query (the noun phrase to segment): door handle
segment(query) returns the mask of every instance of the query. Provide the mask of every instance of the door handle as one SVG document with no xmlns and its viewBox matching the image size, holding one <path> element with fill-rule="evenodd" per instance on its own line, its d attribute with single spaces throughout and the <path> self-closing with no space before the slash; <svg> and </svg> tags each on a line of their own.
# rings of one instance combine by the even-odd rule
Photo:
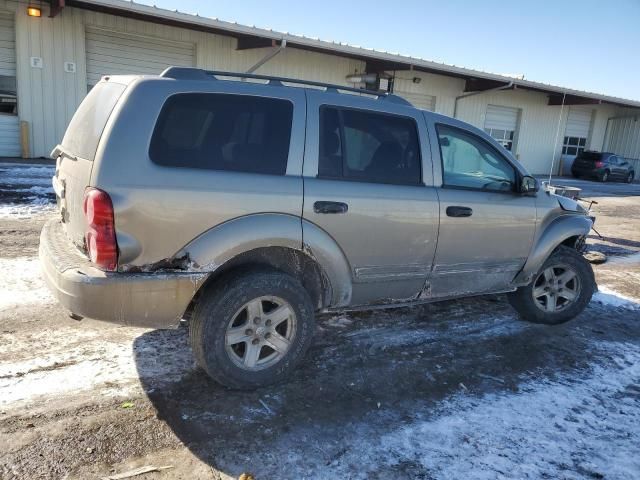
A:
<svg viewBox="0 0 640 480">
<path fill-rule="evenodd" d="M 474 211 L 469 207 L 457 206 L 449 206 L 446 210 L 447 216 L 452 217 L 470 217 Z"/>
<path fill-rule="evenodd" d="M 314 204 L 314 212 L 320 214 L 342 214 L 347 213 L 348 209 L 348 205 L 342 202 L 324 201 L 316 201 Z"/>
</svg>

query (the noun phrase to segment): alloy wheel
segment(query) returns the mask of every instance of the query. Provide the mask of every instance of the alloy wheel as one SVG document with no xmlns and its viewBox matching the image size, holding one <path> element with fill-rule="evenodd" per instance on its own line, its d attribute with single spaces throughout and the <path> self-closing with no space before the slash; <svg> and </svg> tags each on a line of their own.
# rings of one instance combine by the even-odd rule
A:
<svg viewBox="0 0 640 480">
<path fill-rule="evenodd" d="M 537 307 L 547 313 L 553 313 L 564 310 L 576 301 L 579 296 L 581 287 L 579 278 L 577 273 L 567 265 L 556 265 L 547 268 L 538 276 L 534 283 L 532 293 L 534 301 Z"/>
<path fill-rule="evenodd" d="M 265 369 L 279 362 L 289 351 L 296 333 L 297 321 L 295 312 L 291 305 L 281 298 L 272 296 L 261 296 L 248 302 L 239 309 L 229 322 L 225 334 L 225 347 L 230 359 L 239 367 L 245 370 L 255 371 Z"/>
</svg>

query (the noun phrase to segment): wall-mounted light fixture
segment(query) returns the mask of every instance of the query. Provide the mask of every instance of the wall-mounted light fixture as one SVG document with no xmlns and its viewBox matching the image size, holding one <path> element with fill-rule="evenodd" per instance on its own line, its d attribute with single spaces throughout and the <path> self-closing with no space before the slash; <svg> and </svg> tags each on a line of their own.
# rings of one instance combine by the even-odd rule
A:
<svg viewBox="0 0 640 480">
<path fill-rule="evenodd" d="M 414 84 L 419 84 L 421 82 L 421 78 L 419 77 L 413 77 L 413 79 L 412 80 Z"/>
<path fill-rule="evenodd" d="M 28 7 L 27 10 L 27 15 L 31 17 L 40 17 L 42 16 L 42 12 L 40 8 L 36 7 Z"/>
</svg>

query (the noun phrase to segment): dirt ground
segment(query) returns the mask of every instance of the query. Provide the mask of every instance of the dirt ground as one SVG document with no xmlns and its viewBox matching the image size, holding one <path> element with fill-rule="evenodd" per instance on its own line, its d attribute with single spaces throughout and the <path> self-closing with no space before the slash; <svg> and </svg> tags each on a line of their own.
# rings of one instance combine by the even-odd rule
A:
<svg viewBox="0 0 640 480">
<path fill-rule="evenodd" d="M 596 230 L 589 239 L 589 249 L 607 254 L 608 262 L 595 268 L 600 290 L 586 311 L 575 320 L 555 328 L 521 323 L 502 296 L 489 296 L 409 308 L 319 317 L 315 342 L 305 362 L 288 383 L 247 393 L 226 390 L 207 378 L 193 363 L 185 329 L 158 331 L 112 325 L 91 320 L 73 321 L 52 299 L 40 279 L 37 251 L 39 229 L 51 214 L 50 167 L 32 165 L 23 167 L 0 166 L 0 357 L 0 478 L 5 479 L 98 479 L 144 466 L 171 467 L 166 470 L 138 475 L 136 479 L 224 479 L 250 472 L 257 479 L 290 478 L 416 478 L 640 478 L 640 185 L 600 184 L 567 180 L 584 188 L 584 194 L 595 200 Z"/>
</svg>

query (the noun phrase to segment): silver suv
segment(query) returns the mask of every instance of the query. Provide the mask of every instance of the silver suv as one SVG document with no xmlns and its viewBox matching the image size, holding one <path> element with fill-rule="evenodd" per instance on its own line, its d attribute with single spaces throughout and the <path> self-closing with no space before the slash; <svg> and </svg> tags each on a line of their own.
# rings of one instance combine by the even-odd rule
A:
<svg viewBox="0 0 640 480">
<path fill-rule="evenodd" d="M 57 161 L 54 184 L 61 217 L 44 225 L 39 253 L 48 285 L 73 316 L 155 328 L 174 327 L 187 318 L 196 362 L 221 384 L 236 388 L 253 388 L 281 380 L 300 362 L 312 339 L 315 312 L 414 304 L 503 291 L 523 319 L 553 325 L 566 321 L 583 311 L 596 288 L 592 269 L 579 252 L 594 220 L 576 202 L 538 189 L 538 184 L 508 152 L 480 130 L 458 120 L 418 109 L 397 96 L 297 80 L 171 67 L 157 77 L 111 76 L 94 87 L 75 113 L 61 144 L 51 154 Z"/>
</svg>

